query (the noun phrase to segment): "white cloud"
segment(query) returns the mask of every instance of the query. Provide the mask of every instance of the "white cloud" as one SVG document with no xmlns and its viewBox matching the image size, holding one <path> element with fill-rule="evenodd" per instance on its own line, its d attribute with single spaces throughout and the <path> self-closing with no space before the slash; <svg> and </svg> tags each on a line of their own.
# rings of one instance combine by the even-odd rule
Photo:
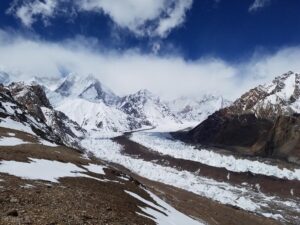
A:
<svg viewBox="0 0 300 225">
<path fill-rule="evenodd" d="M 92 73 L 96 76 L 105 84 L 110 87 L 117 93 L 121 95 L 131 93 L 146 88 L 156 93 L 170 98 L 184 95 L 189 96 L 198 96 L 209 93 L 217 94 L 221 94 L 229 98 L 235 98 L 250 88 L 267 81 L 271 81 L 274 77 L 290 70 L 300 73 L 300 47 L 289 48 L 283 49 L 272 55 L 258 56 L 246 62 L 236 65 L 229 64 L 219 59 L 211 58 L 202 58 L 196 61 L 187 61 L 178 55 L 173 54 L 168 56 L 146 55 L 134 50 L 121 54 L 117 52 L 109 51 L 105 50 L 98 52 L 93 51 L 81 43 L 90 41 L 82 37 L 74 40 L 58 44 L 26 39 L 15 34 L 9 34 L 0 30 L 0 64 L 3 69 L 10 72 L 21 79 L 28 79 L 34 76 L 51 77 L 60 77 L 62 67 L 64 71 L 70 71 L 85 75 Z"/>
<path fill-rule="evenodd" d="M 254 12 L 269 5 L 271 2 L 271 0 L 254 0 L 253 4 L 249 7 L 249 12 Z"/>
<path fill-rule="evenodd" d="M 43 1 L 35 0 L 36 1 L 29 2 L 25 2 L 20 6 L 19 7 L 16 0 L 12 5 L 12 6 L 8 11 L 11 13 L 15 13 L 16 17 L 18 17 L 22 22 L 25 26 L 30 27 L 35 21 L 36 23 L 37 16 L 40 16 L 46 26 L 48 23 L 48 19 L 54 16 L 55 14 L 55 10 L 57 6 L 57 0 L 47 0 Z"/>
<path fill-rule="evenodd" d="M 169 12 L 167 17 L 166 18 L 162 18 L 159 22 L 155 32 L 160 36 L 166 36 L 169 32 L 171 30 L 184 22 L 185 18 L 185 14 L 186 12 L 191 6 L 193 2 L 192 0 L 178 0 L 173 9 L 168 10 Z"/>
<path fill-rule="evenodd" d="M 67 6 L 64 4 L 62 7 L 61 3 L 66 3 L 73 7 L 79 12 L 85 11 L 90 12 L 103 13 L 109 16 L 115 24 L 122 28 L 126 28 L 137 35 L 142 36 L 155 36 L 166 37 L 171 30 L 181 25 L 185 20 L 186 13 L 192 6 L 193 0 L 112 0 L 47 0 L 43 1 L 37 0 L 33 0 L 25 1 L 18 5 L 16 0 L 10 9 L 9 12 L 13 14 L 20 19 L 25 26 L 30 27 L 36 22 L 37 18 L 41 18 L 47 25 L 49 19 L 57 14 L 63 14 L 70 17 L 68 10 L 62 8 Z"/>
</svg>

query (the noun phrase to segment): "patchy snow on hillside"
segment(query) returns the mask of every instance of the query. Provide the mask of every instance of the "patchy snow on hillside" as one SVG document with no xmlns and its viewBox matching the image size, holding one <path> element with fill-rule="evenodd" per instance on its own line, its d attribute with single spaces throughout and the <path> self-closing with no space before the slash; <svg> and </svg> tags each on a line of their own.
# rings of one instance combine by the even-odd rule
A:
<svg viewBox="0 0 300 225">
<path fill-rule="evenodd" d="M 235 172 L 250 172 L 256 174 L 258 174 L 292 180 L 300 180 L 300 169 L 296 169 L 292 170 L 285 168 L 280 168 L 274 165 L 270 165 L 264 162 L 254 161 L 247 159 L 239 159 L 232 156 L 223 155 L 215 152 L 204 149 L 199 150 L 180 141 L 175 140 L 168 134 L 148 132 L 137 132 L 133 133 L 130 139 L 135 142 L 145 146 L 150 149 L 157 152 L 177 158 L 199 162 L 206 165 L 217 167 L 225 168 L 230 171 Z"/>
<path fill-rule="evenodd" d="M 134 193 L 129 191 L 125 191 L 126 193 L 147 205 L 151 207 L 140 207 L 140 208 L 145 214 L 137 212 L 137 214 L 148 218 L 156 222 L 157 225 L 184 225 L 182 224 L 191 225 L 204 225 L 204 224 L 189 217 L 180 212 L 171 206 L 149 191 L 146 192 L 150 195 L 150 197 L 157 203 L 155 204 L 145 199 Z M 151 217 L 148 216 L 150 215 Z"/>
</svg>

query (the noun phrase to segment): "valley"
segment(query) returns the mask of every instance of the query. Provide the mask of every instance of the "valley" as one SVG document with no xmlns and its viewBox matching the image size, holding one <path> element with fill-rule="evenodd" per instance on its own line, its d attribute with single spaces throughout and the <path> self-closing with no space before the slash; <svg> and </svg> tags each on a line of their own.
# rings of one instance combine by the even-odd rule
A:
<svg viewBox="0 0 300 225">
<path fill-rule="evenodd" d="M 0 225 L 300 225 L 300 0 L 237 0 L 233 1 L 217 0 L 0 0 Z"/>
<path fill-rule="evenodd" d="M 278 142 L 273 133 L 277 134 L 276 121 L 269 108 L 282 106 L 282 112 L 285 117 L 295 117 L 297 99 L 291 103 L 294 111 L 291 113 L 288 100 L 285 104 L 278 100 L 284 90 L 285 81 L 292 77 L 299 78 L 293 73 L 289 73 L 275 79 L 274 84 L 280 80 L 280 87 L 257 96 L 257 91 L 251 91 L 246 96 L 232 103 L 222 98 L 208 95 L 197 101 L 184 98 L 172 101 L 166 101 L 145 90 L 123 97 L 119 97 L 92 76 L 83 77 L 72 74 L 62 80 L 53 88 L 42 82 L 21 83 L 17 82 L 1 87 L 0 158 L 0 186 L 2 210 L 0 224 L 46 224 L 46 220 L 52 224 L 150 224 L 169 225 L 194 224 L 233 225 L 280 224 L 297 225 L 300 218 L 300 173 L 297 144 L 298 128 L 291 123 L 285 127 L 287 136 Z M 279 147 L 294 143 L 292 150 L 282 150 L 269 146 L 272 139 Z M 254 102 L 265 101 L 271 95 L 277 95 L 276 99 L 253 108 Z M 52 207 L 63 207 L 65 211 L 71 210 L 70 215 L 57 213 Z M 40 205 L 39 210 L 31 210 L 30 205 Z M 294 91 L 290 94 L 298 99 Z M 260 154 L 264 151 L 274 154 Z M 247 129 L 251 137 L 247 138 Z M 242 134 L 237 137 L 235 132 Z M 73 200 L 78 199 L 81 204 Z"/>
</svg>

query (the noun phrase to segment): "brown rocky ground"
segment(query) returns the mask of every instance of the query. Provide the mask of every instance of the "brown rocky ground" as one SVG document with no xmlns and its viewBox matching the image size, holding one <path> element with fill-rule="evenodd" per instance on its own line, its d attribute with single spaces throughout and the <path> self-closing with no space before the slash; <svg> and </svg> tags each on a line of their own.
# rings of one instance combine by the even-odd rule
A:
<svg viewBox="0 0 300 225">
<path fill-rule="evenodd" d="M 144 207 L 144 204 L 131 197 L 123 191 L 125 190 L 133 192 L 146 199 L 153 201 L 145 191 L 141 187 L 140 183 L 132 178 L 124 179 L 126 175 L 115 169 L 107 168 L 104 175 L 96 174 L 91 172 L 85 173 L 92 177 L 108 180 L 103 182 L 93 179 L 81 177 L 71 178 L 63 178 L 59 179 L 59 183 L 51 183 L 46 181 L 30 180 L 23 179 L 6 174 L 0 173 L 0 225 L 34 224 L 38 225 L 47 224 L 51 225 L 78 224 L 138 224 L 136 225 L 145 224 L 154 225 L 153 221 L 142 216 L 138 216 L 136 212 L 142 212 L 138 206 Z M 53 160 L 72 163 L 78 166 L 88 165 L 90 163 L 102 165 L 104 163 L 96 159 L 91 160 L 84 157 L 80 152 L 64 147 L 51 147 L 45 146 L 35 143 L 37 139 L 33 136 L 17 131 L 1 128 L 0 135 L 5 137 L 10 132 L 15 133 L 17 137 L 34 143 L 10 147 L 0 147 L 0 160 L 9 160 L 29 162 L 30 158 Z"/>
</svg>

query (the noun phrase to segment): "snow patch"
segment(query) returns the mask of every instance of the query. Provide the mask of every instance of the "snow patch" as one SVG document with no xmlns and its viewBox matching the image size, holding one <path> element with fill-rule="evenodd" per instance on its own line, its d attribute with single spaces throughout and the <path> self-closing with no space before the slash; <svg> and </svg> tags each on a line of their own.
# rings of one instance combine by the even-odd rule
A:
<svg viewBox="0 0 300 225">
<path fill-rule="evenodd" d="M 17 130 L 19 131 L 23 131 L 23 132 L 31 134 L 35 136 L 36 135 L 29 126 L 24 125 L 24 124 L 13 120 L 9 118 L 5 118 L 7 119 L 2 119 L 0 123 L 0 127 L 11 129 Z"/>
<path fill-rule="evenodd" d="M 23 144 L 28 144 L 28 142 L 26 142 L 18 138 L 12 137 L 1 137 L 0 140 L 0 146 L 15 146 Z"/>
<path fill-rule="evenodd" d="M 40 139 L 39 142 L 42 146 L 43 145 L 51 147 L 57 147 L 58 145 L 54 143 L 52 143 L 46 140 L 42 139 Z"/>
<path fill-rule="evenodd" d="M 106 168 L 108 168 L 100 165 L 92 164 L 87 165 L 89 166 L 82 166 L 91 172 L 102 175 L 105 175 L 104 169 Z"/>
<path fill-rule="evenodd" d="M 71 163 L 64 163 L 60 162 L 41 159 L 34 159 L 30 158 L 30 162 L 29 163 L 13 161 L 0 161 L 0 172 L 9 174 L 15 176 L 31 180 L 42 180 L 57 183 L 59 178 L 66 177 L 84 177 L 96 179 L 81 173 L 87 172 L 83 169 L 82 169 L 75 165 Z"/>
<path fill-rule="evenodd" d="M 125 191 L 126 193 L 140 201 L 151 207 L 144 207 L 146 208 L 140 207 L 140 208 L 143 212 L 147 214 L 147 215 L 143 214 L 139 214 L 150 219 L 154 221 L 159 225 L 181 225 L 185 224 L 192 225 L 204 225 L 204 223 L 201 223 L 185 215 L 174 208 L 168 204 L 152 193 L 148 191 L 147 192 L 150 196 L 157 204 L 155 204 L 143 198 L 136 194 L 129 191 Z M 150 215 L 151 217 L 147 216 Z"/>
</svg>

